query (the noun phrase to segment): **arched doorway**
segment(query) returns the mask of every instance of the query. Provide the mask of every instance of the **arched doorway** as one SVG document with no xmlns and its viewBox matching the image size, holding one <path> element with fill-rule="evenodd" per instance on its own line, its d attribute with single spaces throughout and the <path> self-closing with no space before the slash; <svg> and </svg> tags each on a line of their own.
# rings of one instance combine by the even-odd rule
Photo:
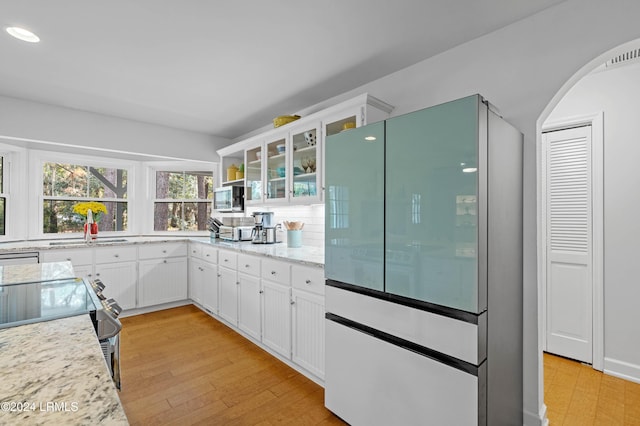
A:
<svg viewBox="0 0 640 426">
<path fill-rule="evenodd" d="M 547 253 L 549 240 L 545 225 L 545 203 L 547 195 L 543 181 L 545 174 L 544 130 L 563 120 L 571 127 L 571 120 L 579 121 L 587 115 L 586 110 L 601 114 L 601 134 L 607 151 L 601 155 L 604 198 L 602 202 L 603 228 L 597 242 L 601 243 L 601 252 L 593 255 L 601 257 L 602 264 L 600 288 L 594 292 L 593 305 L 601 311 L 594 318 L 594 368 L 602 370 L 607 374 L 628 380 L 640 382 L 640 357 L 636 356 L 639 344 L 635 344 L 630 336 L 637 336 L 637 330 L 630 312 L 635 311 L 625 299 L 636 299 L 637 287 L 632 284 L 637 261 L 632 254 L 637 251 L 634 244 L 640 234 L 640 229 L 637 225 L 634 191 L 640 183 L 633 168 L 628 166 L 635 161 L 635 134 L 621 132 L 623 119 L 630 129 L 636 125 L 631 112 L 640 110 L 640 103 L 635 107 L 625 104 L 623 108 L 611 109 L 616 96 L 612 87 L 620 87 L 620 93 L 640 93 L 640 65 L 636 63 L 627 67 L 636 67 L 637 77 L 632 85 L 618 74 L 615 82 L 606 89 L 595 90 L 609 72 L 600 72 L 603 64 L 615 57 L 636 50 L 640 44 L 640 40 L 634 40 L 610 50 L 594 59 L 584 66 L 566 82 L 545 108 L 537 121 L 537 193 L 538 209 L 537 214 L 538 234 L 537 238 L 538 272 L 538 325 L 540 353 L 546 348 L 544 340 L 547 330 L 545 306 L 547 302 Z M 581 108 L 575 107 L 575 99 L 591 95 L 589 103 L 582 100 Z M 573 109 L 569 107 L 568 98 L 574 99 Z"/>
</svg>

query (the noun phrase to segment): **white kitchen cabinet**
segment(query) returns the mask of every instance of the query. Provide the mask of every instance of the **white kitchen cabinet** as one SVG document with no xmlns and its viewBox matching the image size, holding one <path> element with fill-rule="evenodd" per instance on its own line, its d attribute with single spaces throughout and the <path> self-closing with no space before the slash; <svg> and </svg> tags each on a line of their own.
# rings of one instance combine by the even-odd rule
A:
<svg viewBox="0 0 640 426">
<path fill-rule="evenodd" d="M 158 304 L 184 300 L 188 298 L 188 282 L 187 243 L 169 243 L 167 244 L 154 244 L 142 245 L 139 249 L 139 270 L 138 293 L 138 307 L 144 307 Z"/>
<path fill-rule="evenodd" d="M 324 379 L 325 363 L 325 322 L 324 297 L 308 292 L 298 290 L 294 288 L 292 292 L 292 360 L 321 379 Z"/>
<path fill-rule="evenodd" d="M 58 249 L 41 251 L 40 254 L 41 262 L 59 262 L 70 261 L 72 264 L 75 276 L 80 277 L 93 277 L 93 272 L 94 256 L 92 247 L 84 247 L 80 249 Z"/>
<path fill-rule="evenodd" d="M 218 274 L 217 269 L 218 249 L 216 248 L 198 243 L 189 243 L 189 298 L 212 313 L 217 313 L 218 309 Z"/>
<path fill-rule="evenodd" d="M 253 256 L 242 253 L 238 254 L 237 270 L 238 286 L 238 327 L 243 331 L 255 339 L 259 341 L 261 336 L 261 329 L 260 276 L 261 258 L 257 256 Z"/>
<path fill-rule="evenodd" d="M 106 297 L 115 299 L 123 309 L 131 309 L 137 306 L 136 296 L 137 282 L 137 251 L 136 247 L 126 246 L 95 248 L 95 257 L 94 276 L 102 281 L 105 286 L 103 293 Z"/>
<path fill-rule="evenodd" d="M 236 185 L 245 184 L 245 204 L 250 205 L 273 204 L 305 204 L 322 201 L 324 188 L 323 164 L 325 136 L 349 129 L 351 125 L 357 127 L 387 118 L 392 110 L 392 106 L 365 93 L 336 105 L 308 114 L 289 124 L 262 133 L 218 150 L 221 161 L 220 180 L 224 185 L 231 184 Z M 245 179 L 238 181 L 228 181 L 226 171 L 227 167 L 232 164 L 238 165 L 244 161 L 245 167 Z M 285 145 L 285 152 L 278 152 L 277 145 Z M 312 162 L 315 157 L 315 170 Z M 312 166 L 307 162 L 311 158 Z M 315 133 L 315 140 L 311 138 Z"/>
<path fill-rule="evenodd" d="M 238 328 L 255 339 L 259 341 L 261 337 L 261 307 L 260 300 L 261 296 L 260 281 L 259 277 L 242 273 L 238 273 Z"/>
<path fill-rule="evenodd" d="M 235 326 L 237 326 L 238 316 L 238 280 L 237 276 L 238 254 L 232 251 L 226 250 L 219 250 L 218 257 L 218 310 L 219 316 Z"/>
<path fill-rule="evenodd" d="M 198 304 L 202 305 L 204 285 L 205 276 L 204 275 L 204 262 L 198 259 L 191 257 L 189 259 L 188 293 L 189 298 Z"/>
<path fill-rule="evenodd" d="M 262 284 L 262 343 L 286 358 L 291 358 L 291 289 L 289 285 L 284 285 L 262 279 Z"/>
</svg>

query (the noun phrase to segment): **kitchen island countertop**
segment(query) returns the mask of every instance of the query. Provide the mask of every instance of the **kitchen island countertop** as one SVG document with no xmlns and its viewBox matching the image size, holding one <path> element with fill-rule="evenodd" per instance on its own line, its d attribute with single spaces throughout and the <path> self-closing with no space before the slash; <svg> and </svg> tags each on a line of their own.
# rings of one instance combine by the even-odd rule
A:
<svg viewBox="0 0 640 426">
<path fill-rule="evenodd" d="M 89 315 L 79 315 L 72 317 L 26 325 L 0 330 L 0 384 L 0 424 L 40 425 L 45 424 L 94 424 L 127 425 L 128 421 L 111 378 Z"/>
</svg>

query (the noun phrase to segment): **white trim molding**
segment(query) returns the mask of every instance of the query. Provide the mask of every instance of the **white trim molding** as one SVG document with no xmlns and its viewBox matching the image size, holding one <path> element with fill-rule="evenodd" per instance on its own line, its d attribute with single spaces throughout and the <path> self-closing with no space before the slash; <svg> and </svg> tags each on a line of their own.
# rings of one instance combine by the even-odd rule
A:
<svg viewBox="0 0 640 426">
<path fill-rule="evenodd" d="M 640 365 L 633 364 L 626 362 L 606 357 L 604 360 L 604 373 L 613 376 L 626 380 L 631 381 L 636 383 L 640 383 Z"/>
</svg>

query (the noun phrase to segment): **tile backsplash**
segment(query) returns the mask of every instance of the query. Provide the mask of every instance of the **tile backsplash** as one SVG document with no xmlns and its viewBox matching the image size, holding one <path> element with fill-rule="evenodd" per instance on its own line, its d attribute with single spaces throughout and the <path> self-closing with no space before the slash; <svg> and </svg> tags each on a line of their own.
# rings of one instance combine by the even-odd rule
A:
<svg viewBox="0 0 640 426">
<path fill-rule="evenodd" d="M 250 217 L 254 211 L 270 211 L 274 212 L 274 219 L 276 223 L 281 223 L 284 221 L 299 221 L 304 222 L 304 227 L 302 231 L 302 242 L 303 246 L 324 247 L 324 205 L 318 204 L 319 205 L 299 206 L 265 206 L 246 209 L 246 216 Z M 286 243 L 286 233 L 283 226 L 282 239 L 283 243 Z"/>
</svg>

